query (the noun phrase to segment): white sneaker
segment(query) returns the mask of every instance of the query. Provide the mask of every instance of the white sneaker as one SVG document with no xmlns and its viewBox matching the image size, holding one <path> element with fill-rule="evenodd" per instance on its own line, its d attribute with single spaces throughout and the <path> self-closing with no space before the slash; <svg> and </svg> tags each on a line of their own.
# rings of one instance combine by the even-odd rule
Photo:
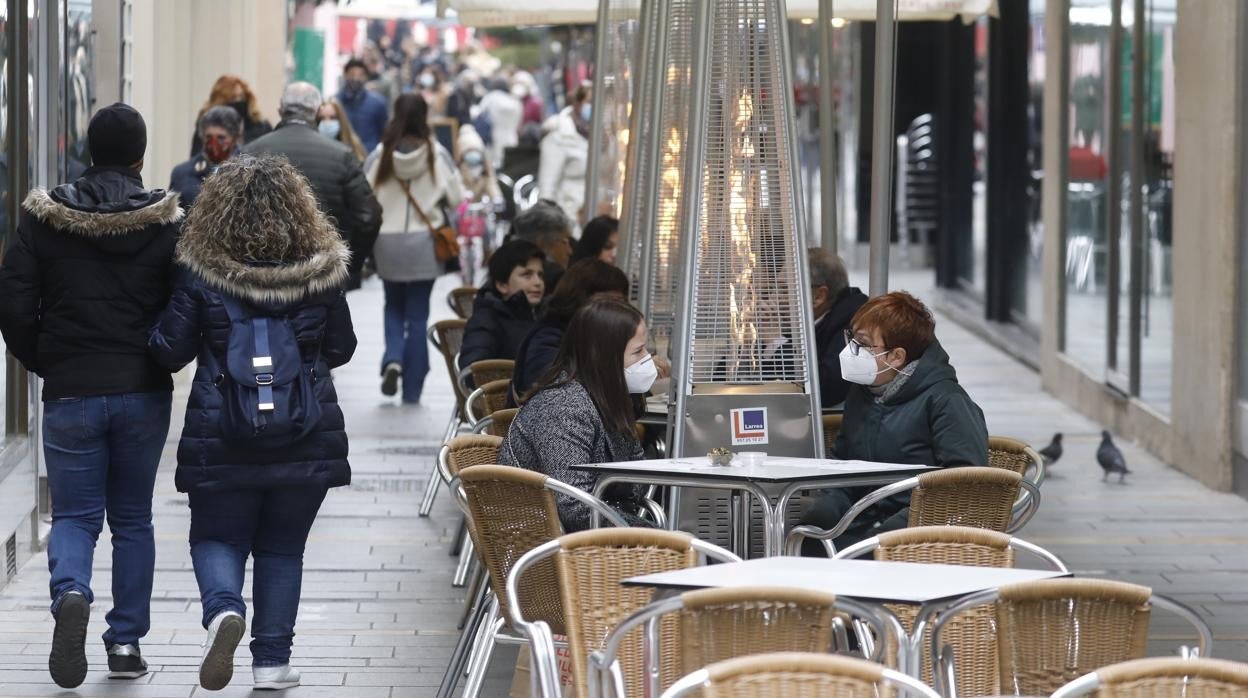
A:
<svg viewBox="0 0 1248 698">
<path fill-rule="evenodd" d="M 288 664 L 276 667 L 253 667 L 253 689 L 258 690 L 278 690 L 296 687 L 300 685 L 300 674 Z"/>
<path fill-rule="evenodd" d="M 214 617 L 208 627 L 208 633 L 199 673 L 200 685 L 207 690 L 219 690 L 228 685 L 233 676 L 234 653 L 245 631 L 245 620 L 238 612 L 226 611 Z"/>
</svg>

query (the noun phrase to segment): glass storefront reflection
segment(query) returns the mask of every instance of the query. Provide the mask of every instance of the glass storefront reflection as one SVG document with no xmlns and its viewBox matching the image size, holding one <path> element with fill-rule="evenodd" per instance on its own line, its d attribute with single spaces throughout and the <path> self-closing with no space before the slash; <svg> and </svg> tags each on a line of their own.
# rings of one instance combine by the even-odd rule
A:
<svg viewBox="0 0 1248 698">
<path fill-rule="evenodd" d="M 0 147 L 0 210 L 0 260 L 2 260 L 12 225 L 12 198 L 10 190 L 9 163 L 9 148 L 10 142 L 8 105 L 10 90 L 7 79 L 9 56 L 10 56 L 8 11 L 7 4 L 0 6 Z M 6 357 L 0 364 L 0 443 L 8 436 L 6 429 L 7 388 L 11 384 L 9 373 L 20 369 L 14 360 L 8 359 L 3 338 L 0 336 L 0 356 Z"/>
</svg>

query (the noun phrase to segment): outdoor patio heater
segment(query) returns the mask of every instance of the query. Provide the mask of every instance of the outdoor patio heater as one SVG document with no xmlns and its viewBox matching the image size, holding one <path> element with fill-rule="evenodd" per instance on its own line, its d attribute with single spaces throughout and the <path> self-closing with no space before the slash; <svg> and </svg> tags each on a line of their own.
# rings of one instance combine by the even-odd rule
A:
<svg viewBox="0 0 1248 698">
<path fill-rule="evenodd" d="M 679 0 L 643 6 L 643 38 L 637 64 L 644 72 L 638 84 L 630 130 L 629 175 L 622 221 L 622 265 L 634 279 L 638 304 L 648 317 L 658 349 L 669 353 L 674 363 L 668 404 L 668 455 L 703 458 L 713 448 L 765 452 L 774 456 L 820 457 L 822 446 L 803 212 L 796 174 L 797 154 L 785 3 L 781 0 Z M 761 525 L 752 532 L 727 530 L 729 498 L 724 492 L 686 487 L 675 496 L 673 519 L 679 527 L 719 543 L 760 538 Z"/>
<path fill-rule="evenodd" d="M 593 103 L 595 112 L 592 118 L 586 180 L 585 219 L 590 219 L 602 212 L 618 217 L 622 207 L 630 124 L 636 73 L 634 64 L 640 32 L 640 19 L 642 0 L 600 0 L 598 13 Z"/>
</svg>

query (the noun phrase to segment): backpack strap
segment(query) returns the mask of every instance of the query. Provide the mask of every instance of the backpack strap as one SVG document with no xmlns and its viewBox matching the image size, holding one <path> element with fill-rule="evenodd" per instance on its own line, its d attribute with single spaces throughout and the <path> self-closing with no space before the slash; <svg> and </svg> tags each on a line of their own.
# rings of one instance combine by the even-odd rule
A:
<svg viewBox="0 0 1248 698">
<path fill-rule="evenodd" d="M 219 296 L 232 322 L 250 321 L 253 332 L 253 353 L 251 363 L 258 394 L 258 408 L 259 415 L 256 426 L 261 428 L 265 425 L 264 413 L 275 411 L 275 405 L 272 385 L 274 381 L 273 371 L 274 367 L 270 346 L 268 318 L 247 314 L 241 303 L 233 297 L 223 293 Z"/>
</svg>

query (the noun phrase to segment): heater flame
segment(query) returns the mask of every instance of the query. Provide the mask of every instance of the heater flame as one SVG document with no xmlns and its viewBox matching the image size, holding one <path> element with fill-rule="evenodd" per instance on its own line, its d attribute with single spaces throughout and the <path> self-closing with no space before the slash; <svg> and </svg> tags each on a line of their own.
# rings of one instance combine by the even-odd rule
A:
<svg viewBox="0 0 1248 698">
<path fill-rule="evenodd" d="M 750 203 L 750 185 L 746 179 L 751 167 L 750 161 L 755 155 L 751 126 L 754 113 L 753 99 L 748 91 L 742 91 L 733 105 L 733 119 L 737 136 L 733 149 L 727 181 L 730 224 L 729 229 L 733 254 L 730 261 L 734 275 L 729 283 L 729 308 L 730 330 L 733 341 L 728 362 L 729 372 L 728 381 L 735 381 L 739 373 L 758 374 L 760 357 L 757 348 L 759 336 L 757 322 L 760 310 L 757 293 L 753 281 L 753 271 L 757 261 L 749 223 L 752 211 Z"/>
</svg>

